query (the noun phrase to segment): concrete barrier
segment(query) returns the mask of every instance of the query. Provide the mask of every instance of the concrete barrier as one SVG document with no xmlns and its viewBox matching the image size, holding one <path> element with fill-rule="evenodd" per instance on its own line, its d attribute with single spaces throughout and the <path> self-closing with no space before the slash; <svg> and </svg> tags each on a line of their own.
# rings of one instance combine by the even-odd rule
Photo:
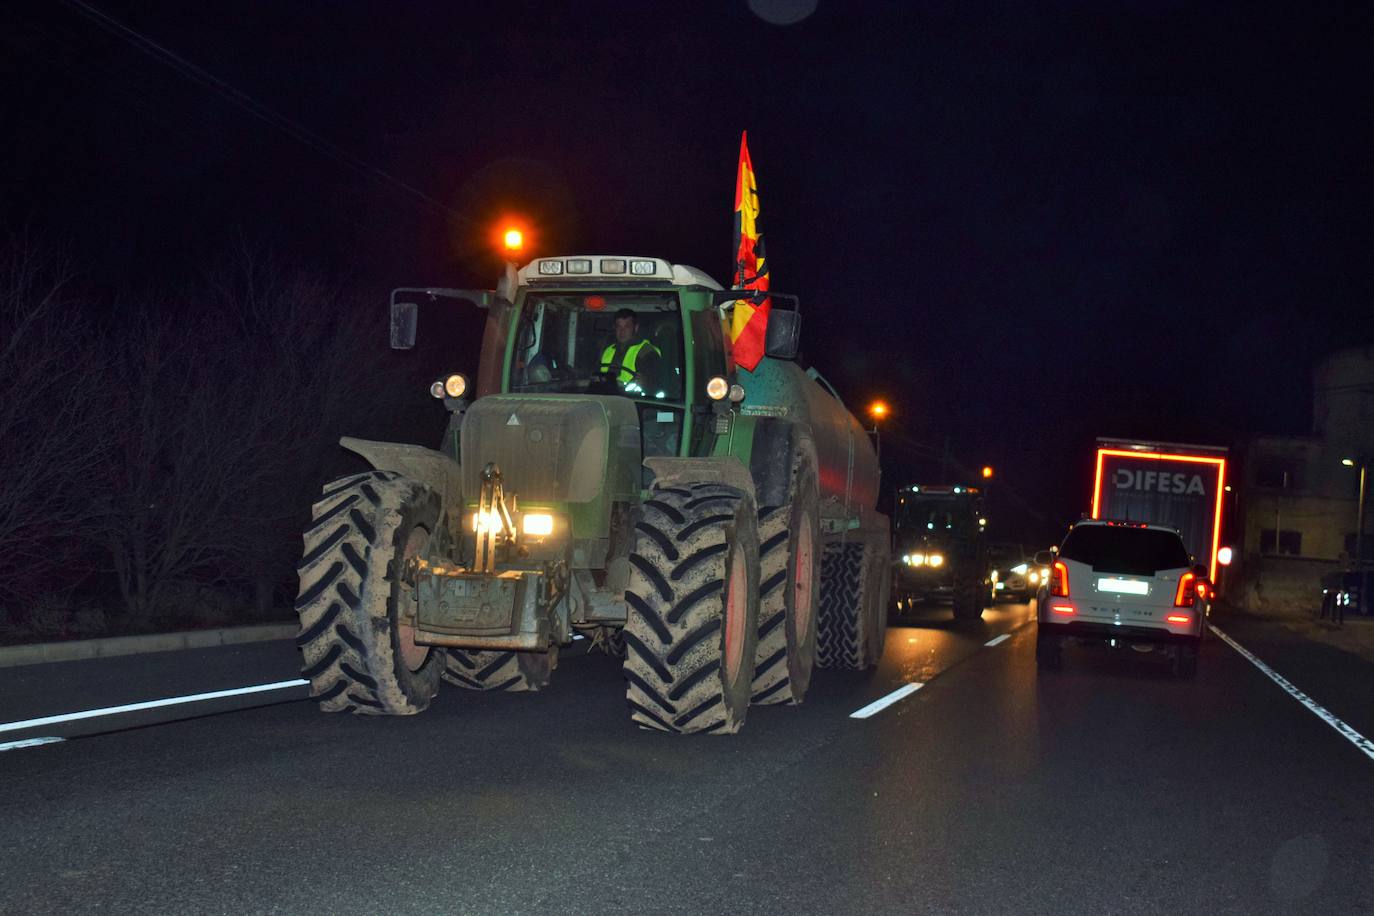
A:
<svg viewBox="0 0 1374 916">
<path fill-rule="evenodd" d="M 155 652 L 171 651 L 292 638 L 299 632 L 299 626 L 293 623 L 248 626 L 217 629 L 34 644 L 0 647 L 0 668 L 52 662 L 69 661 Z"/>
</svg>

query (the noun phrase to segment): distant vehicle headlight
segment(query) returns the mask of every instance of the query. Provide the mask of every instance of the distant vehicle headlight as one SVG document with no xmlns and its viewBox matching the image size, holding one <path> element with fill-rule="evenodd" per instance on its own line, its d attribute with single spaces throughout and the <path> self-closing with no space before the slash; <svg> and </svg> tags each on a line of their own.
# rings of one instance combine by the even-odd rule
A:
<svg viewBox="0 0 1374 916">
<path fill-rule="evenodd" d="M 1028 570 L 1028 564 L 1022 563 L 1011 568 L 1011 572 L 1018 575 L 1025 575 Z"/>
<path fill-rule="evenodd" d="M 928 555 L 927 562 L 931 567 L 939 567 L 943 565 L 944 559 L 943 555 L 938 553 Z"/>
</svg>

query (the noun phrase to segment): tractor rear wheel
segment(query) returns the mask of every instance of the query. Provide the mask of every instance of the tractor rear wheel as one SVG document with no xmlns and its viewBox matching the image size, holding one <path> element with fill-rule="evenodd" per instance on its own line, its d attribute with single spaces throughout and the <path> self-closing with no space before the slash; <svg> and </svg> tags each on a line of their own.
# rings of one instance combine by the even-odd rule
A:
<svg viewBox="0 0 1374 916">
<path fill-rule="evenodd" d="M 887 567 L 887 551 L 874 539 L 858 539 L 824 545 L 817 643 L 817 661 L 822 667 L 859 670 L 874 666 L 881 656 L 886 630 L 886 596 L 890 587 L 890 571 Z"/>
<path fill-rule="evenodd" d="M 760 563 L 760 602 L 758 643 L 751 702 L 761 705 L 801 703 L 809 686 L 816 655 L 816 635 L 820 585 L 819 568 L 820 535 L 816 483 L 810 461 L 803 458 L 792 478 L 795 482 L 789 503 L 764 509 L 759 512 Z"/>
<path fill-rule="evenodd" d="M 953 593 L 953 614 L 957 620 L 978 620 L 982 618 L 986 598 L 988 594 L 984 583 L 971 571 L 959 571 L 954 574 Z"/>
<path fill-rule="evenodd" d="M 296 642 L 303 655 L 302 676 L 311 682 L 311 695 L 324 711 L 406 715 L 422 712 L 437 692 L 443 665 L 442 652 L 414 642 L 415 592 L 403 575 L 408 559 L 424 555 L 432 535 L 442 531 L 441 499 L 430 487 L 390 471 L 375 471 L 338 480 L 324 487 L 322 498 L 313 505 L 313 521 L 304 535 L 304 557 L 298 565 L 300 588 L 296 606 L 302 626 Z"/>
<path fill-rule="evenodd" d="M 624 636 L 627 651 L 623 667 L 631 716 L 642 728 L 681 733 L 735 733 L 743 724 L 750 699 L 757 640 L 759 601 L 759 543 L 756 514 L 752 498 L 738 490 L 715 482 L 655 487 L 635 528 L 635 540 L 630 556 L 631 576 L 626 595 L 628 613 Z"/>
<path fill-rule="evenodd" d="M 443 679 L 447 682 L 466 689 L 486 691 L 538 691 L 548 686 L 552 672 L 557 664 L 557 646 L 543 652 L 502 650 L 471 650 L 451 648 L 447 650 Z"/>
</svg>

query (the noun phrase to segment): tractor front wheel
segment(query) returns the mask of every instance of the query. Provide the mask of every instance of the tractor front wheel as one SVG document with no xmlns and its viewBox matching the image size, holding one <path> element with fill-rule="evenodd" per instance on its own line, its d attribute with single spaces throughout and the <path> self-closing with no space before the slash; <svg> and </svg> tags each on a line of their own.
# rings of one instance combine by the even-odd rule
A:
<svg viewBox="0 0 1374 916">
<path fill-rule="evenodd" d="M 623 668 L 632 720 L 643 728 L 680 733 L 734 733 L 742 726 L 750 700 L 758 632 L 759 592 L 759 539 L 753 498 L 736 489 L 715 482 L 676 486 L 656 486 L 643 507 L 630 557 L 631 576 L 626 595 L 628 615 L 624 633 L 626 652 Z"/>
<path fill-rule="evenodd" d="M 438 690 L 443 665 L 442 652 L 414 642 L 415 592 L 404 576 L 408 560 L 425 554 L 432 534 L 441 531 L 441 499 L 431 488 L 393 472 L 375 471 L 338 480 L 325 486 L 321 499 L 314 504 L 312 524 L 304 534 L 304 557 L 298 565 L 300 589 L 296 605 L 302 627 L 296 641 L 303 655 L 302 676 L 311 682 L 311 695 L 324 711 L 350 711 L 362 714 L 410 715 L 424 710 Z"/>
</svg>

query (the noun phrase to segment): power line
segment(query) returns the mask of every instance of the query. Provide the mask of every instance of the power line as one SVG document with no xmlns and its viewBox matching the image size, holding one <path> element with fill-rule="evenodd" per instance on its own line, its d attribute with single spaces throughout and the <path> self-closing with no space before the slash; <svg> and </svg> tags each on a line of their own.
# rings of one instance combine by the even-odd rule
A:
<svg viewBox="0 0 1374 916">
<path fill-rule="evenodd" d="M 99 26 L 143 53 L 170 67 L 191 81 L 210 91 L 306 146 L 359 174 L 387 185 L 419 203 L 427 210 L 447 217 L 457 222 L 471 224 L 470 220 L 449 206 L 389 173 L 365 161 L 290 118 L 275 111 L 232 85 L 99 9 L 81 0 L 63 0 L 67 5 Z"/>
</svg>

